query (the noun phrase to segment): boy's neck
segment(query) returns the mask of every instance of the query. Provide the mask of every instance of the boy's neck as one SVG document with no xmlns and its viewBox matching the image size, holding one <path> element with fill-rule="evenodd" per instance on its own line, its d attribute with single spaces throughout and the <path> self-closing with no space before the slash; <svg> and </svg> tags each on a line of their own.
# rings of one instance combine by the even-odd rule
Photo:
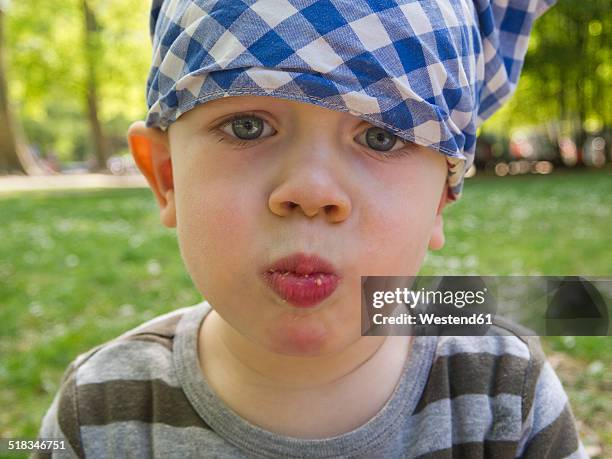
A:
<svg viewBox="0 0 612 459">
<path fill-rule="evenodd" d="M 279 434 L 300 438 L 329 438 L 354 430 L 365 423 L 378 413 L 391 396 L 403 373 L 404 364 L 410 353 L 411 337 L 401 336 L 375 337 L 363 337 L 338 355 L 315 358 L 288 357 L 272 353 L 246 340 L 240 335 L 235 337 L 232 328 L 224 329 L 222 318 L 213 310 L 207 316 L 200 330 L 198 347 L 200 366 L 211 387 L 222 400 L 241 417 L 260 427 Z"/>
<path fill-rule="evenodd" d="M 214 356 L 215 360 L 231 378 L 239 378 L 240 383 L 280 390 L 285 389 L 290 391 L 309 390 L 336 384 L 356 373 L 365 370 L 364 366 L 382 349 L 387 336 L 362 336 L 355 342 L 337 354 L 314 357 L 304 357 L 284 355 L 272 352 L 246 338 L 230 326 L 213 309 L 207 316 L 200 330 L 199 351 L 201 364 L 205 355 Z M 204 349 L 205 342 L 209 349 Z"/>
</svg>

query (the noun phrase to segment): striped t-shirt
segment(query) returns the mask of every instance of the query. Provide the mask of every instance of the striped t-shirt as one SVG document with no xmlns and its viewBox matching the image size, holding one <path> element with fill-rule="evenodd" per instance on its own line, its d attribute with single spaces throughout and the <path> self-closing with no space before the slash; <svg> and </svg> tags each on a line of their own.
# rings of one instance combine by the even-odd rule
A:
<svg viewBox="0 0 612 459">
<path fill-rule="evenodd" d="M 261 428 L 242 418 L 214 393 L 200 370 L 197 351 L 198 331 L 205 316 L 212 308 L 204 302 L 156 318 L 77 357 L 66 370 L 60 388 L 42 422 L 39 438 L 64 438 L 67 449 L 53 452 L 53 457 L 124 458 L 251 458 L 264 457 L 287 458 L 438 458 L 587 457 L 579 440 L 566 394 L 552 368 L 546 361 L 536 338 L 515 336 L 457 337 L 414 337 L 411 352 L 404 365 L 402 376 L 387 402 L 368 422 L 351 431 L 331 438 L 303 439 L 281 435 Z"/>
</svg>

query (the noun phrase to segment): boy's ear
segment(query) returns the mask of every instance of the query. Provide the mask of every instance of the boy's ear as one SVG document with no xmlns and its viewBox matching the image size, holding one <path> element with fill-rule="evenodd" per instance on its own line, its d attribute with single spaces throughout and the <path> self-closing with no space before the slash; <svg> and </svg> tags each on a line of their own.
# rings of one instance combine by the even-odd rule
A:
<svg viewBox="0 0 612 459">
<path fill-rule="evenodd" d="M 128 142 L 131 153 L 138 167 L 146 178 L 158 202 L 162 224 L 169 228 L 176 227 L 176 213 L 171 158 L 167 132 L 162 131 L 157 128 L 148 128 L 143 121 L 136 121 L 128 128 Z"/>
<path fill-rule="evenodd" d="M 442 194 L 439 201 L 434 223 L 429 243 L 429 248 L 432 250 L 439 250 L 443 248 L 445 243 L 444 228 L 442 212 L 447 203 L 448 188 L 448 184 L 446 182 L 442 192 Z"/>
</svg>

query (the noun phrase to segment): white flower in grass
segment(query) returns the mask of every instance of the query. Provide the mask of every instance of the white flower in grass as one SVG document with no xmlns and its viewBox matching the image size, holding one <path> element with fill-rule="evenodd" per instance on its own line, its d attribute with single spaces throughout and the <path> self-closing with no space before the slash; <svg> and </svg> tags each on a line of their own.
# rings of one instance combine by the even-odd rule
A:
<svg viewBox="0 0 612 459">
<path fill-rule="evenodd" d="M 147 269 L 148 273 L 152 276 L 159 276 L 162 270 L 162 268 L 160 264 L 157 260 L 153 259 L 152 259 L 147 262 Z"/>
<path fill-rule="evenodd" d="M 80 261 L 80 258 L 75 254 L 69 254 L 65 259 L 65 265 L 69 268 L 74 268 L 79 265 Z"/>
<path fill-rule="evenodd" d="M 604 364 L 600 361 L 596 360 L 591 363 L 588 368 L 588 373 L 592 375 L 597 375 L 602 373 L 604 369 Z"/>
</svg>

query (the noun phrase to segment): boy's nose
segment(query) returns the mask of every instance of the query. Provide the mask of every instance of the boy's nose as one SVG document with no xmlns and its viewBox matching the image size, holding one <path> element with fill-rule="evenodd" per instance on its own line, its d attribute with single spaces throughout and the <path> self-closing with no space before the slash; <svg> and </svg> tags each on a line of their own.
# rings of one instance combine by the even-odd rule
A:
<svg viewBox="0 0 612 459">
<path fill-rule="evenodd" d="M 310 218 L 321 215 L 329 221 L 335 223 L 343 221 L 348 217 L 351 211 L 351 199 L 339 181 L 335 171 L 341 166 L 338 152 L 328 151 L 322 152 L 320 148 L 311 146 L 307 150 L 297 148 L 285 155 L 285 163 L 281 169 L 281 179 L 270 195 L 268 204 L 271 211 L 280 216 L 288 216 L 298 212 Z"/>
</svg>

